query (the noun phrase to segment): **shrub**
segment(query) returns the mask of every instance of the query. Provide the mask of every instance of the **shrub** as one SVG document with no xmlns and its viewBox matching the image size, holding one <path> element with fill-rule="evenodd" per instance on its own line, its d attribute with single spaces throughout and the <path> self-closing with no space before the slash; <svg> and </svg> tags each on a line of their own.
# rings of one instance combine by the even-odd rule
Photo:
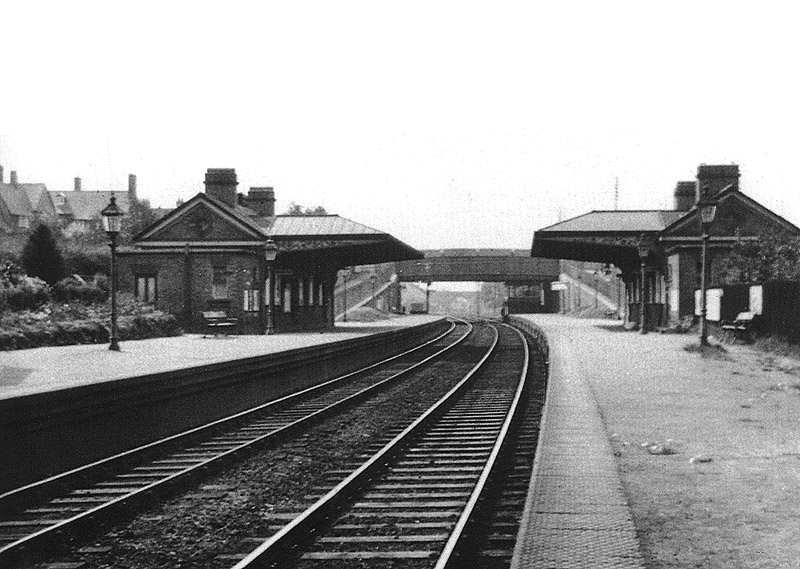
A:
<svg viewBox="0 0 800 569">
<path fill-rule="evenodd" d="M 98 303 L 104 302 L 108 297 L 108 291 L 98 286 L 96 278 L 91 284 L 75 277 L 68 277 L 57 282 L 52 288 L 54 298 L 59 301 L 68 303 L 73 302 Z"/>
<path fill-rule="evenodd" d="M 119 319 L 118 328 L 119 336 L 121 340 L 130 340 L 160 337 L 176 336 L 182 334 L 182 330 L 175 316 L 165 313 L 155 312 L 150 314 L 145 314 L 134 316 L 123 317 Z"/>
<path fill-rule="evenodd" d="M 64 262 L 56 243 L 55 237 L 47 225 L 41 224 L 33 231 L 23 249 L 21 260 L 28 276 L 37 277 L 52 285 L 64 277 Z"/>
<path fill-rule="evenodd" d="M 29 310 L 35 310 L 50 301 L 50 291 L 45 282 L 40 279 L 32 277 L 23 277 L 17 286 L 13 286 L 0 288 L 0 308 L 5 308 L 16 311 Z"/>
<path fill-rule="evenodd" d="M 23 268 L 12 259 L 5 258 L 3 261 L 0 261 L 0 286 L 6 287 L 15 286 L 21 283 L 25 276 L 26 276 Z"/>
<path fill-rule="evenodd" d="M 66 271 L 70 274 L 88 275 L 107 274 L 110 267 L 110 251 L 108 247 L 85 247 L 78 249 L 71 247 L 64 252 L 64 258 Z"/>
</svg>

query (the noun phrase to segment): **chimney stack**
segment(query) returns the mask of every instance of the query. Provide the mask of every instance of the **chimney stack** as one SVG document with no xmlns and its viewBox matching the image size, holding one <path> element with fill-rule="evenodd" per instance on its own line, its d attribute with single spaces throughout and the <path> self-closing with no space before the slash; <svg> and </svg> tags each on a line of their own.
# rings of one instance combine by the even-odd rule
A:
<svg viewBox="0 0 800 569">
<path fill-rule="evenodd" d="M 78 192 L 81 191 L 81 178 L 79 177 L 75 177 L 74 180 L 74 191 Z"/>
<path fill-rule="evenodd" d="M 709 197 L 714 197 L 729 186 L 733 186 L 734 191 L 739 191 L 739 166 L 734 164 L 728 165 L 710 165 L 702 164 L 698 166 L 696 191 L 695 196 L 697 202 L 701 197 L 702 188 L 709 187 Z"/>
<path fill-rule="evenodd" d="M 17 185 L 17 172 L 12 170 L 10 173 L 10 182 L 8 182 L 12 185 Z"/>
<path fill-rule="evenodd" d="M 676 186 L 674 193 L 674 209 L 677 211 L 689 211 L 695 203 L 696 193 L 696 187 L 697 183 L 694 181 L 679 181 Z"/>
<path fill-rule="evenodd" d="M 213 169 L 211 168 L 207 170 L 205 177 L 206 195 L 219 201 L 231 208 L 235 207 L 237 202 L 236 189 L 238 183 L 235 169 L 229 168 L 219 168 Z"/>
<path fill-rule="evenodd" d="M 130 203 L 133 203 L 137 201 L 137 182 L 135 174 L 129 174 L 128 185 L 128 191 Z"/>
<path fill-rule="evenodd" d="M 255 211 L 262 217 L 271 217 L 275 216 L 275 195 L 273 187 L 251 187 L 245 201 L 246 206 Z"/>
</svg>

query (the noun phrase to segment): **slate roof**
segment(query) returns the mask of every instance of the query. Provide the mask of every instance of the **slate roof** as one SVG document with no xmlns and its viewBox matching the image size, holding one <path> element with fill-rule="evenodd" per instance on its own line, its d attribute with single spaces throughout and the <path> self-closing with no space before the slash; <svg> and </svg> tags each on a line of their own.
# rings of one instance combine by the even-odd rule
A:
<svg viewBox="0 0 800 569">
<path fill-rule="evenodd" d="M 688 213 L 684 211 L 664 210 L 595 210 L 571 219 L 540 229 L 536 233 L 559 232 L 659 232 Z"/>
<path fill-rule="evenodd" d="M 89 221 L 100 217 L 100 211 L 106 207 L 109 203 L 112 195 L 116 196 L 116 202 L 118 206 L 124 213 L 128 214 L 129 204 L 129 196 L 127 191 L 67 191 L 59 193 L 64 195 L 66 202 L 65 206 L 59 207 L 59 213 L 66 214 L 70 214 L 76 220 L 84 220 Z"/>
<path fill-rule="evenodd" d="M 283 254 L 316 250 L 321 251 L 328 250 L 338 242 L 344 250 L 337 253 L 344 264 L 367 264 L 424 257 L 421 253 L 387 233 L 336 215 L 281 215 L 270 217 L 261 216 L 251 209 L 237 205 L 232 207 L 204 193 L 200 193 L 145 229 L 134 238 L 134 244 L 145 247 L 172 246 L 162 244 L 155 236 L 199 204 L 204 202 L 224 216 L 229 216 L 230 221 L 237 224 L 258 242 L 271 237 L 278 242 Z"/>
<path fill-rule="evenodd" d="M 48 191 L 44 183 L 27 183 L 23 184 L 18 184 L 19 187 L 23 188 L 27 195 L 33 211 L 37 211 L 43 197 L 45 196 L 49 199 Z"/>
<path fill-rule="evenodd" d="M 383 235 L 383 232 L 336 215 L 280 215 L 275 217 L 272 226 L 269 230 L 269 235 L 280 236 L 324 236 L 347 235 Z"/>
<path fill-rule="evenodd" d="M 33 213 L 33 209 L 27 193 L 24 188 L 27 184 L 14 184 L 0 183 L 0 197 L 5 203 L 10 213 L 16 216 L 30 217 Z"/>
<path fill-rule="evenodd" d="M 335 214 L 315 215 L 279 215 L 271 217 L 260 216 L 256 211 L 238 204 L 233 208 L 206 194 L 201 194 L 206 198 L 212 201 L 252 227 L 256 228 L 262 235 L 276 237 L 305 237 L 367 235 L 386 235 L 382 231 L 363 225 Z"/>
</svg>

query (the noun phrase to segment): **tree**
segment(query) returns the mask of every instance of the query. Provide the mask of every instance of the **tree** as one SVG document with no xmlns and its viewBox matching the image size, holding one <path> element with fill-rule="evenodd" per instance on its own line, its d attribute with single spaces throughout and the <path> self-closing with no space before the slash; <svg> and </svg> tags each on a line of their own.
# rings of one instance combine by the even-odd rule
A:
<svg viewBox="0 0 800 569">
<path fill-rule="evenodd" d="M 123 227 L 120 238 L 122 244 L 129 244 L 136 235 L 153 223 L 158 220 L 158 216 L 155 210 L 151 206 L 148 200 L 142 199 L 130 200 L 129 210 L 123 220 Z"/>
<path fill-rule="evenodd" d="M 758 240 L 738 240 L 728 255 L 721 260 L 715 275 L 720 283 L 726 284 L 749 283 L 783 280 L 800 280 L 800 237 L 772 232 L 759 236 Z"/>
<path fill-rule="evenodd" d="M 46 224 L 40 224 L 31 234 L 23 249 L 21 262 L 29 276 L 39 277 L 50 285 L 54 284 L 65 276 L 64 262 L 52 231 Z"/>
<path fill-rule="evenodd" d="M 308 216 L 317 215 L 327 215 L 326 209 L 322 206 L 317 206 L 313 208 L 305 208 L 301 205 L 291 202 L 289 208 L 286 213 L 288 215 L 295 215 L 300 216 L 304 215 Z"/>
</svg>

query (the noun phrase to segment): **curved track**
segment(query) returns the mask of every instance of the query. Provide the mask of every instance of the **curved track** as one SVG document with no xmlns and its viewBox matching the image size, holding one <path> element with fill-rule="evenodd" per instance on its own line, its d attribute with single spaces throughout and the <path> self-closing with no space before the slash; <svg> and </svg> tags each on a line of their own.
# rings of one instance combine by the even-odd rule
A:
<svg viewBox="0 0 800 569">
<path fill-rule="evenodd" d="M 57 550 L 64 541 L 94 531 L 100 526 L 156 501 L 197 479 L 208 471 L 263 446 L 277 441 L 344 407 L 369 397 L 399 378 L 426 364 L 462 342 L 470 332 L 472 326 L 459 322 L 443 335 L 415 349 L 301 392 L 209 424 L 7 493 L 0 496 L 0 566 L 9 567 L 46 556 Z"/>
<path fill-rule="evenodd" d="M 494 338 L 483 356 L 462 380 L 436 404 L 303 512 L 288 515 L 292 520 L 241 560 L 234 569 L 261 567 L 449 567 L 465 544 L 463 538 L 490 479 L 498 464 L 498 458 L 519 416 L 526 389 L 529 358 L 528 345 L 521 333 L 507 326 L 494 327 Z"/>
</svg>

